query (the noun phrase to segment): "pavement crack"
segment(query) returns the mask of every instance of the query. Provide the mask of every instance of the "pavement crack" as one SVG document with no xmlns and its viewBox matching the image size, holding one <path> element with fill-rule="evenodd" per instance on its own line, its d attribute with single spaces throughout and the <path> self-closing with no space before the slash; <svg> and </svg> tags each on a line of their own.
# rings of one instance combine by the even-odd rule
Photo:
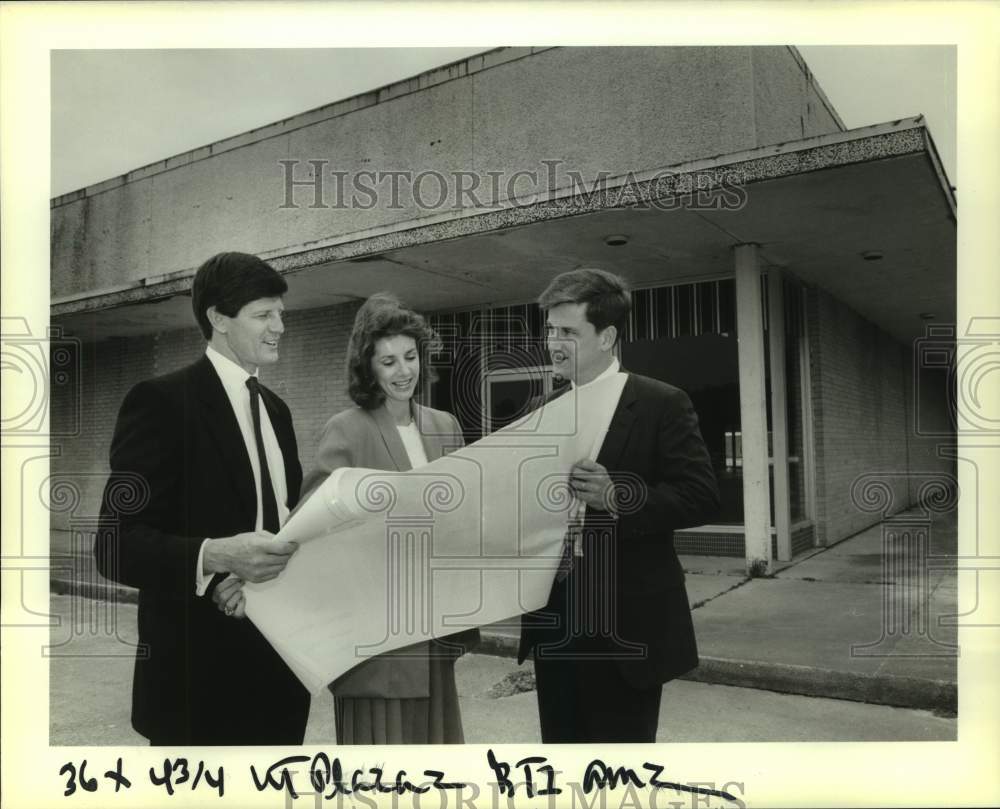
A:
<svg viewBox="0 0 1000 809">
<path fill-rule="evenodd" d="M 876 579 L 872 580 L 861 579 L 845 582 L 843 580 L 819 578 L 810 576 L 804 576 L 800 577 L 784 577 L 780 579 L 783 581 L 798 581 L 822 583 L 837 584 L 843 584 L 845 583 L 863 585 L 894 585 L 898 583 L 894 581 Z"/>
<path fill-rule="evenodd" d="M 691 605 L 690 609 L 693 610 L 697 609 L 714 600 L 722 596 L 732 592 L 748 583 L 752 579 L 748 577 L 740 581 L 723 591 L 702 600 L 696 602 Z"/>
</svg>

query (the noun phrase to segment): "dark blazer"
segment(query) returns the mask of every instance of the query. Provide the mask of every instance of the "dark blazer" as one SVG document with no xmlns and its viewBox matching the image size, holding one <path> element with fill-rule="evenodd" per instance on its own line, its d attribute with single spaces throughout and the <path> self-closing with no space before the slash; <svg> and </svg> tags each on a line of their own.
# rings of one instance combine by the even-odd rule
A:
<svg viewBox="0 0 1000 809">
<path fill-rule="evenodd" d="M 310 473 L 303 487 L 303 501 L 334 470 L 341 467 L 355 467 L 388 470 L 409 471 L 412 467 L 392 416 L 384 405 L 372 410 L 352 407 L 333 416 L 324 426 L 317 450 L 316 469 Z M 337 697 L 426 698 L 430 693 L 428 654 L 455 656 L 465 647 L 478 641 L 478 630 L 448 636 L 447 643 L 419 643 L 393 653 L 377 656 L 357 665 L 331 684 L 331 689 Z M 427 460 L 431 462 L 464 445 L 461 429 L 455 417 L 446 412 L 411 403 L 414 421 L 420 433 Z"/>
<path fill-rule="evenodd" d="M 562 655 L 609 655 L 616 660 L 623 677 L 636 688 L 644 688 L 670 680 L 698 665 L 697 649 L 681 564 L 673 547 L 673 531 L 709 522 L 719 507 L 719 496 L 710 460 L 689 398 L 682 390 L 651 378 L 629 374 L 597 460 L 619 485 L 618 519 L 599 509 L 586 508 L 583 557 L 564 581 L 555 582 L 546 608 L 523 616 L 518 662 L 522 662 L 540 644 Z M 601 605 L 614 622 L 597 632 L 569 629 L 567 593 L 580 600 L 574 608 L 588 610 Z"/>
<path fill-rule="evenodd" d="M 156 743 L 187 744 L 300 744 L 303 738 L 309 707 L 308 693 L 248 618 L 239 620 L 221 614 L 209 595 L 195 596 L 197 558 L 202 541 L 255 530 L 256 494 L 249 456 L 229 399 L 209 358 L 205 357 L 176 372 L 139 383 L 130 390 L 120 408 L 110 451 L 111 473 L 105 489 L 94 552 L 98 568 L 104 576 L 139 589 L 138 624 L 139 636 L 132 695 L 133 728 Z M 302 477 L 290 412 L 281 398 L 263 386 L 260 393 L 282 452 L 290 507 L 296 504 Z"/>
</svg>

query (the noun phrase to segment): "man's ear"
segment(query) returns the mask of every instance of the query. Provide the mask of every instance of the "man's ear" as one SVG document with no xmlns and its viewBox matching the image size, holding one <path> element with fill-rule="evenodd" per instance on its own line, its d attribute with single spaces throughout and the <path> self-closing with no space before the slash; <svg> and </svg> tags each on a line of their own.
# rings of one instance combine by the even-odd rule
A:
<svg viewBox="0 0 1000 809">
<path fill-rule="evenodd" d="M 609 325 L 600 333 L 601 348 L 606 351 L 612 350 L 615 344 L 617 336 L 617 327 L 613 325 Z"/>
<path fill-rule="evenodd" d="M 226 333 L 228 325 L 228 318 L 217 311 L 216 307 L 214 305 L 207 308 L 206 313 L 208 319 L 214 330 L 222 333 Z"/>
</svg>

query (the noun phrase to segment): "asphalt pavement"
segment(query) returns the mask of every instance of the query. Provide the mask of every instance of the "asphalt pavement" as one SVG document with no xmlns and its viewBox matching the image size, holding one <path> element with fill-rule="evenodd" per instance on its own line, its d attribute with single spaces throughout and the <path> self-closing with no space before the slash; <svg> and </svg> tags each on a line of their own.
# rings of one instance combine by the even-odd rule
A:
<svg viewBox="0 0 1000 809">
<path fill-rule="evenodd" d="M 927 711 L 776 693 L 771 691 L 677 680 L 664 687 L 658 736 L 660 742 L 920 741 L 955 740 L 958 720 Z M 125 603 L 112 607 L 110 603 L 53 595 L 51 607 L 59 622 L 50 631 L 50 745 L 141 746 L 148 742 L 130 727 L 129 711 L 136 605 Z M 514 659 L 492 655 L 467 654 L 457 662 L 456 671 L 466 742 L 472 744 L 530 743 L 541 741 L 530 661 L 519 667 Z M 336 742 L 332 697 L 326 691 L 313 700 L 305 741 L 307 745 L 329 745 Z"/>
<path fill-rule="evenodd" d="M 957 703 L 957 530 L 954 515 L 927 516 L 912 510 L 828 549 L 816 549 L 777 567 L 772 577 L 747 578 L 742 558 L 683 556 L 701 661 L 696 671 L 665 686 L 659 735 L 666 741 L 843 740 L 954 738 Z M 136 591 L 103 580 L 94 570 L 87 543 L 67 533 L 52 533 L 50 580 L 53 612 L 67 615 L 62 627 L 54 628 L 51 687 L 51 743 L 141 743 L 129 728 L 126 695 L 130 686 Z M 511 657 L 517 645 L 514 623 L 485 627 L 479 653 L 464 656 L 457 667 L 467 741 L 526 741 L 539 739 L 530 663 L 519 668 Z M 310 741 L 333 739 L 332 706 L 322 697 L 315 701 L 308 732 Z M 73 626 L 90 627 L 75 633 Z"/>
</svg>

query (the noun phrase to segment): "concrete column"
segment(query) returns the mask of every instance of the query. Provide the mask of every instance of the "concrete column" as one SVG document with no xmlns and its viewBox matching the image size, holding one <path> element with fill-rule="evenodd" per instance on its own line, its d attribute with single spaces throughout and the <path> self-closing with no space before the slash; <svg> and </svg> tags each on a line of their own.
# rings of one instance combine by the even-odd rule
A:
<svg viewBox="0 0 1000 809">
<path fill-rule="evenodd" d="M 744 504 L 744 525 L 747 573 L 751 575 L 771 573 L 770 507 L 765 382 L 765 361 L 763 331 L 763 312 L 761 300 L 761 276 L 757 244 L 742 244 L 734 247 L 742 449 L 742 469 Z"/>
<path fill-rule="evenodd" d="M 787 423 L 785 357 L 785 330 L 782 273 L 774 267 L 768 270 L 768 320 L 769 330 L 771 413 L 775 528 L 777 540 L 777 558 L 781 561 L 790 561 L 792 557 Z"/>
<path fill-rule="evenodd" d="M 813 418 L 813 401 L 811 385 L 811 366 L 809 344 L 809 324 L 807 305 L 807 296 L 803 294 L 801 314 L 804 336 L 799 342 L 798 354 L 800 385 L 800 411 L 802 415 L 802 458 L 804 482 L 804 517 L 812 521 L 816 520 L 816 491 L 815 440 Z M 820 546 L 818 532 L 814 531 L 813 547 Z"/>
</svg>

